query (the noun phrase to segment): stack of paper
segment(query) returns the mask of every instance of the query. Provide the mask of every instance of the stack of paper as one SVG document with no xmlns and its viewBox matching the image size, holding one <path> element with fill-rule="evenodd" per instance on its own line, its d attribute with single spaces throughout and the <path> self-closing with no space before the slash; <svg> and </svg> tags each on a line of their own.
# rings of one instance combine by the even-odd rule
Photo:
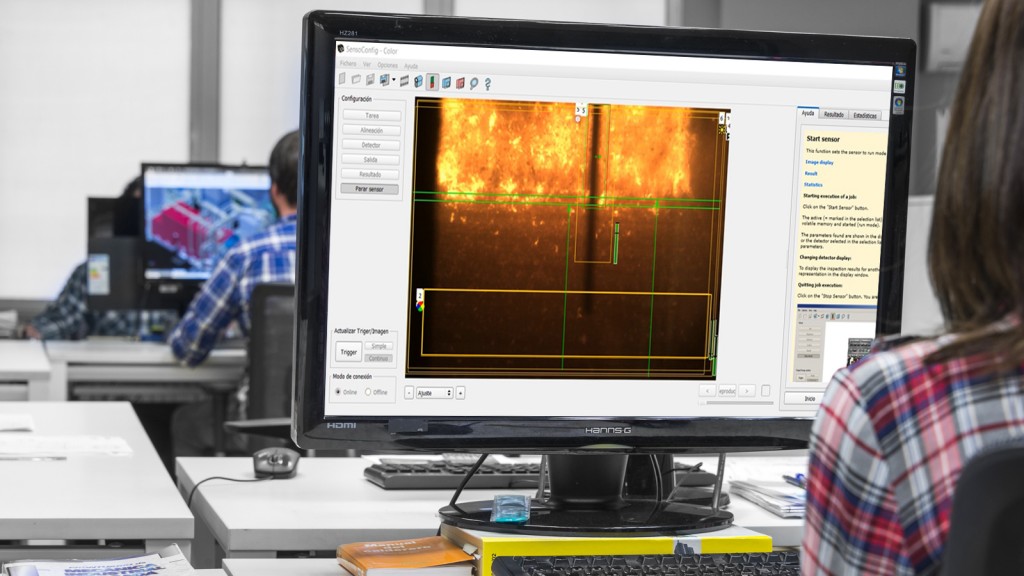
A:
<svg viewBox="0 0 1024 576">
<path fill-rule="evenodd" d="M 804 514 L 806 498 L 806 490 L 797 486 L 793 486 L 783 481 L 769 481 L 763 480 L 751 481 L 733 480 L 730 484 L 730 492 L 753 502 L 778 516 L 785 518 L 801 518 Z"/>
<path fill-rule="evenodd" d="M 98 575 L 139 576 L 186 576 L 196 574 L 176 544 L 172 545 L 156 553 L 112 560 L 86 561 L 77 560 L 57 561 L 33 560 L 10 562 L 3 566 L 3 576 L 89 576 Z"/>
</svg>

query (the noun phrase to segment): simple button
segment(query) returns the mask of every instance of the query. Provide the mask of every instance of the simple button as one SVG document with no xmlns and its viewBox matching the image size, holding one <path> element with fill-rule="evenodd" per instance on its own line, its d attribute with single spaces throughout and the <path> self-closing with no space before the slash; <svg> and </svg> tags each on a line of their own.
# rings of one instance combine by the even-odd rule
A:
<svg viewBox="0 0 1024 576">
<path fill-rule="evenodd" d="M 349 135 L 372 136 L 399 136 L 401 132 L 400 126 L 382 125 L 343 124 L 342 134 Z"/>
<path fill-rule="evenodd" d="M 342 169 L 342 178 L 347 179 L 355 179 L 386 180 L 398 180 L 398 170 L 379 170 L 368 168 L 362 168 L 360 169 Z"/>
<path fill-rule="evenodd" d="M 401 113 L 397 111 L 362 110 L 358 109 L 347 109 L 343 111 L 343 120 L 372 121 L 380 121 L 397 122 L 401 120 Z"/>
<path fill-rule="evenodd" d="M 397 151 L 401 148 L 399 141 L 385 140 L 344 139 L 342 147 L 346 150 L 361 150 L 369 152 L 384 151 Z"/>
<path fill-rule="evenodd" d="M 361 342 L 350 342 L 340 341 L 335 343 L 335 360 L 338 362 L 360 362 L 362 359 Z"/>
<path fill-rule="evenodd" d="M 365 154 L 342 154 L 342 163 L 347 164 L 375 165 L 388 166 L 395 166 L 399 164 L 399 157 L 395 155 Z"/>
<path fill-rule="evenodd" d="M 466 397 L 466 388 L 463 386 L 457 386 L 456 389 L 456 399 L 460 400 L 464 400 Z"/>
<path fill-rule="evenodd" d="M 349 183 L 342 183 L 340 192 L 343 194 L 359 194 L 382 195 L 397 195 L 399 191 L 398 185 L 392 184 L 371 184 Z"/>
<path fill-rule="evenodd" d="M 852 119 L 859 120 L 882 120 L 882 115 L 880 111 L 868 111 L 856 110 L 851 112 Z"/>
<path fill-rule="evenodd" d="M 704 397 L 716 396 L 716 388 L 717 388 L 715 384 L 701 384 L 699 388 L 699 396 Z"/>
<path fill-rule="evenodd" d="M 366 350 L 373 350 L 378 351 L 387 350 L 389 351 L 394 349 L 394 343 L 390 342 L 377 342 L 369 341 L 365 342 L 364 346 Z"/>
<path fill-rule="evenodd" d="M 718 385 L 718 397 L 736 397 L 737 393 L 737 386 L 728 384 Z"/>
<path fill-rule="evenodd" d="M 738 386 L 738 393 L 740 397 L 751 397 L 755 396 L 756 390 L 755 385 L 751 384 L 746 384 Z"/>
<path fill-rule="evenodd" d="M 771 386 L 767 384 L 765 384 L 761 386 L 761 396 L 765 397 L 770 396 L 771 392 Z"/>
<path fill-rule="evenodd" d="M 784 399 L 784 403 L 788 405 L 815 405 L 820 404 L 823 394 L 822 392 L 787 392 Z"/>
<path fill-rule="evenodd" d="M 452 387 L 430 387 L 422 386 L 416 388 L 416 398 L 421 399 L 442 399 L 449 400 L 454 398 L 454 391 Z"/>
<path fill-rule="evenodd" d="M 405 386 L 404 391 L 404 398 L 408 400 L 414 399 L 415 391 L 414 386 Z"/>
<path fill-rule="evenodd" d="M 824 119 L 850 119 L 850 114 L 848 110 L 830 109 L 819 109 L 819 118 Z"/>
</svg>

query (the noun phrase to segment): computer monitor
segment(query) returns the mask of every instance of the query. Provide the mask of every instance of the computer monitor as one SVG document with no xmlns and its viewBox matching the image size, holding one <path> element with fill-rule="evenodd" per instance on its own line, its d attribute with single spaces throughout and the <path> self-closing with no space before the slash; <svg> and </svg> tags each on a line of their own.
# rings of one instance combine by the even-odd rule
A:
<svg viewBox="0 0 1024 576">
<path fill-rule="evenodd" d="M 142 232 L 144 237 L 142 275 L 148 305 L 188 302 L 203 281 L 209 278 L 214 267 L 224 253 L 239 242 L 262 231 L 277 219 L 270 197 L 270 177 L 265 167 L 185 164 L 142 164 L 143 186 Z"/>
<path fill-rule="evenodd" d="M 304 448 L 611 454 L 764 450 L 805 447 L 813 417 L 833 372 L 864 355 L 873 337 L 899 331 L 916 45 L 911 40 L 759 32 L 312 12 L 304 24 L 294 438 Z M 595 476 L 621 482 L 620 458 L 580 458 L 559 461 L 557 495 L 537 507 L 546 522 L 554 509 L 570 510 L 563 528 L 580 530 L 579 506 L 621 507 L 614 494 L 582 487 Z M 664 509 L 639 509 L 612 520 L 618 530 L 653 531 Z M 697 513 L 695 523 L 678 522 L 674 531 L 723 526 L 728 518 Z M 460 522 L 459 510 L 444 510 L 445 521 Z"/>
</svg>

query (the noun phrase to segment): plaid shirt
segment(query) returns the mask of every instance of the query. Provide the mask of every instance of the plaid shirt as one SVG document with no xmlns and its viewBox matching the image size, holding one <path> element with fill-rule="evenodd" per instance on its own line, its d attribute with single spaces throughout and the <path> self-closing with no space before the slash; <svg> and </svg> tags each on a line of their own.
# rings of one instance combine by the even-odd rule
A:
<svg viewBox="0 0 1024 576">
<path fill-rule="evenodd" d="M 234 320 L 238 321 L 244 333 L 249 332 L 249 301 L 254 286 L 260 283 L 295 282 L 296 216 L 292 215 L 282 219 L 262 233 L 240 243 L 225 254 L 216 266 L 211 276 L 192 302 L 184 317 L 169 337 L 172 352 L 187 365 L 194 366 L 203 361 L 214 346 L 220 333 Z"/>
<path fill-rule="evenodd" d="M 954 486 L 966 461 L 985 447 L 1024 435 L 1024 366 L 1012 374 L 994 375 L 984 367 L 990 355 L 957 358 L 937 364 L 925 365 L 924 358 L 954 338 L 948 335 L 875 352 L 849 368 L 837 372 L 827 391 L 811 435 L 806 525 L 803 543 L 802 569 L 804 574 L 926 574 L 938 572 L 948 531 Z"/>
<path fill-rule="evenodd" d="M 91 336 L 138 336 L 142 327 L 139 312 L 134 310 L 100 312 L 89 310 L 87 302 L 87 265 L 83 263 L 74 269 L 57 299 L 40 314 L 31 320 L 30 324 L 38 330 L 44 340 L 76 340 Z M 146 325 L 150 333 L 166 332 L 177 322 L 177 314 L 172 311 L 146 311 Z"/>
</svg>

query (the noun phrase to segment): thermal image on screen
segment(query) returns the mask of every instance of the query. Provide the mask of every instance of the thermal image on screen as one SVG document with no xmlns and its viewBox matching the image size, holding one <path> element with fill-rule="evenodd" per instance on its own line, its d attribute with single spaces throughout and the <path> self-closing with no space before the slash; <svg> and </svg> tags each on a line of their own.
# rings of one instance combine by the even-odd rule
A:
<svg viewBox="0 0 1024 576">
<path fill-rule="evenodd" d="M 262 231 L 274 221 L 274 213 L 265 190 L 178 188 L 147 188 L 145 202 L 147 240 L 155 243 L 174 255 L 181 266 L 198 270 L 211 270 L 225 252 L 242 240 Z"/>
<path fill-rule="evenodd" d="M 411 307 L 406 373 L 411 376 L 613 377 L 715 379 L 730 110 L 604 104 L 452 99 L 418 99 L 416 106 L 409 301 Z"/>
</svg>

